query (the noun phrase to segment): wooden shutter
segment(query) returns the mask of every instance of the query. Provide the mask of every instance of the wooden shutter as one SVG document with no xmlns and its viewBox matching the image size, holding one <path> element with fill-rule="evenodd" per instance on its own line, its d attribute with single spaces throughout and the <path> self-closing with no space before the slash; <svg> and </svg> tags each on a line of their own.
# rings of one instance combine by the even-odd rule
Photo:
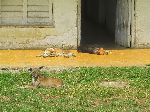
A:
<svg viewBox="0 0 150 112">
<path fill-rule="evenodd" d="M 52 0 L 0 0 L 0 25 L 51 25 L 53 24 L 52 9 Z"/>
<path fill-rule="evenodd" d="M 27 23 L 31 25 L 33 24 L 34 25 L 52 25 L 52 5 L 51 0 L 28 0 L 27 9 Z"/>
<path fill-rule="evenodd" d="M 22 21 L 23 15 L 23 0 L 0 0 L 1 7 L 0 8 L 0 18 L 1 16 L 0 21 L 1 25 L 15 25 L 22 24 L 23 20 Z"/>
</svg>

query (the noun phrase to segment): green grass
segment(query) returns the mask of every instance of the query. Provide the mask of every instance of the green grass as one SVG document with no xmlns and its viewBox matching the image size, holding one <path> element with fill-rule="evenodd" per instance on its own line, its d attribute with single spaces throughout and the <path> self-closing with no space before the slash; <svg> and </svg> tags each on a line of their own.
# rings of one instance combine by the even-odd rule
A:
<svg viewBox="0 0 150 112">
<path fill-rule="evenodd" d="M 19 88 L 22 86 L 29 84 L 31 81 L 31 77 L 28 72 L 24 71 L 17 73 L 6 72 L 0 73 L 0 112 L 49 112 L 47 111 L 54 112 L 146 112 L 150 111 L 150 68 L 138 67 L 125 67 L 121 68 L 117 67 L 104 68 L 100 68 L 81 68 L 73 70 L 67 70 L 60 73 L 50 73 L 44 72 L 44 75 L 52 77 L 58 77 L 63 79 L 65 86 L 62 88 L 57 89 L 53 88 L 39 88 L 35 89 Z M 126 88 L 100 87 L 100 82 L 105 80 L 110 81 L 114 81 L 116 80 L 128 82 L 130 86 Z"/>
</svg>

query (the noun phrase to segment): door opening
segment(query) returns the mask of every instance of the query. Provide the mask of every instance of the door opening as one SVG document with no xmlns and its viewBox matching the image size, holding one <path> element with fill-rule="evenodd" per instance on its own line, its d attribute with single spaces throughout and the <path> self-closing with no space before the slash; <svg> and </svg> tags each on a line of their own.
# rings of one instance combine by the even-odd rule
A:
<svg viewBox="0 0 150 112">
<path fill-rule="evenodd" d="M 122 40 L 122 41 L 124 40 L 119 38 L 129 38 L 124 36 L 122 37 L 119 32 L 118 34 L 117 32 L 119 28 L 123 29 L 124 32 L 124 27 L 126 28 L 124 33 L 120 33 L 123 35 L 128 35 L 128 29 L 131 29 L 131 24 L 129 25 L 124 26 L 121 28 L 120 24 L 122 24 L 121 22 L 124 22 L 124 20 L 129 21 L 129 15 L 126 15 L 131 13 L 127 12 L 131 10 L 124 10 L 123 8 L 127 9 L 129 7 L 128 3 L 124 4 L 124 0 L 81 0 L 81 27 L 80 32 L 81 30 L 80 39 L 80 46 L 79 46 L 81 50 L 85 48 L 92 47 L 101 47 L 109 49 L 114 48 L 120 48 L 119 43 L 120 42 L 115 39 Z M 122 21 L 117 23 L 120 23 L 116 25 L 116 21 Z M 125 14 L 124 15 L 123 17 L 121 13 Z M 117 1 L 123 1 L 121 2 L 117 3 L 119 2 Z M 118 10 L 122 10 L 121 12 Z M 129 1 L 131 0 L 126 0 Z M 125 7 L 123 6 L 126 5 Z M 125 45 L 124 47 L 126 47 Z"/>
</svg>

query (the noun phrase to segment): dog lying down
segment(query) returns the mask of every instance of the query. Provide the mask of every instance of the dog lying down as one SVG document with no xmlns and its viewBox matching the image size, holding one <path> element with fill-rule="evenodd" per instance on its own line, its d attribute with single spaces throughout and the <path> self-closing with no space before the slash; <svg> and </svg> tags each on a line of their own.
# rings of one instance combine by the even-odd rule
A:
<svg viewBox="0 0 150 112">
<path fill-rule="evenodd" d="M 31 72 L 32 78 L 32 84 L 31 85 L 27 85 L 21 88 L 31 88 L 44 87 L 49 88 L 54 87 L 55 88 L 59 88 L 63 86 L 63 81 L 61 79 L 57 78 L 46 77 L 42 75 L 40 69 L 44 68 L 42 67 L 44 66 L 37 68 L 39 69 L 34 69 L 30 68 L 29 71 Z"/>
</svg>

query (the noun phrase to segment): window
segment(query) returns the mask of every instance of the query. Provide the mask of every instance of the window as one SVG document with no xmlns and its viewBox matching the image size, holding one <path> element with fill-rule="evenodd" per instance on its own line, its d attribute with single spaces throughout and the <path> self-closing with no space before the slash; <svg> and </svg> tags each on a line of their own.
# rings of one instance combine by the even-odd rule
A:
<svg viewBox="0 0 150 112">
<path fill-rule="evenodd" d="M 52 6 L 52 0 L 0 0 L 0 25 L 45 25 L 49 26 L 53 25 L 53 21 Z"/>
</svg>

